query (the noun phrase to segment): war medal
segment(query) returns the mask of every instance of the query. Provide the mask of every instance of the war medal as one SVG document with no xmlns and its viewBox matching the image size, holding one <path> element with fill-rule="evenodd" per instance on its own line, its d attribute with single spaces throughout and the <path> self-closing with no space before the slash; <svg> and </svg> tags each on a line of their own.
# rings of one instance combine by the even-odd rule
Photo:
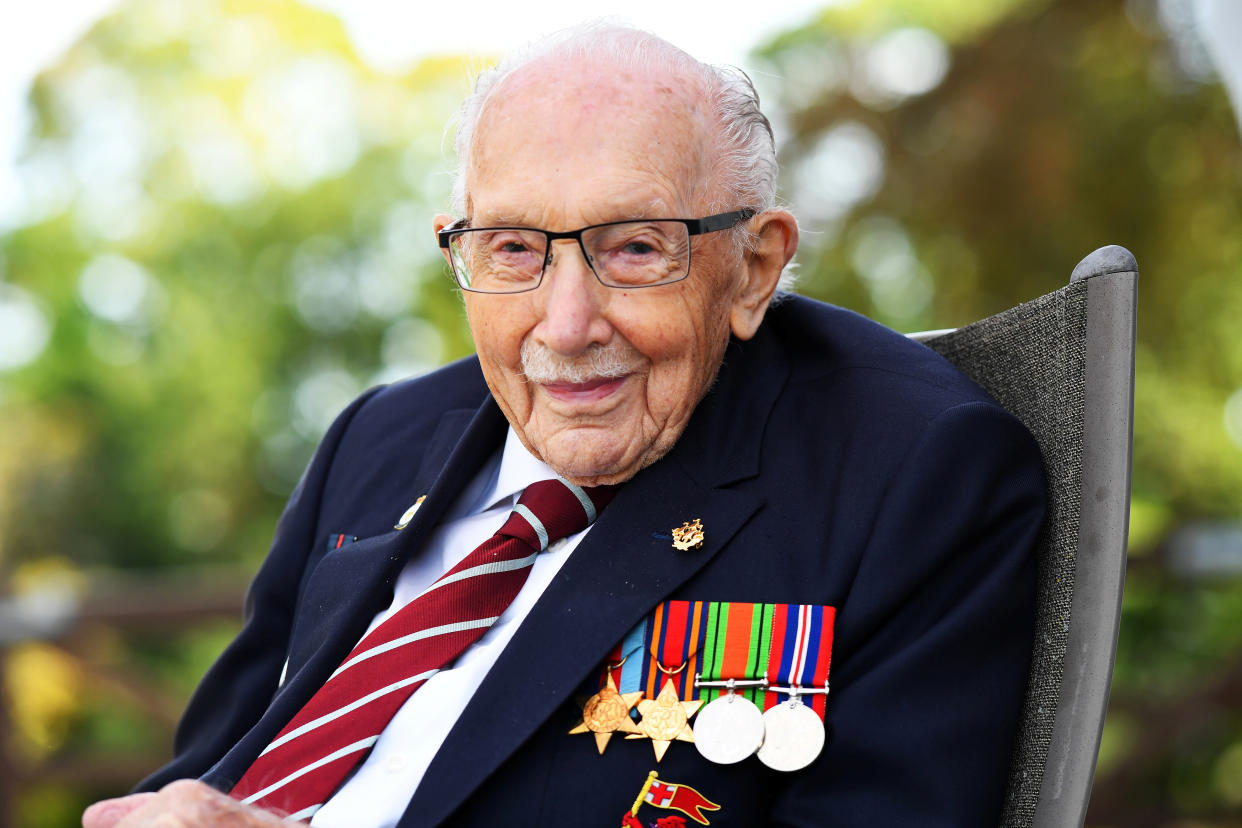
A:
<svg viewBox="0 0 1242 828">
<path fill-rule="evenodd" d="M 768 687 L 764 712 L 765 737 L 757 757 L 768 767 L 782 771 L 798 770 L 811 764 L 821 752 L 826 739 L 825 722 L 835 609 L 830 606 L 802 605 L 778 605 L 773 620 L 768 673 L 787 686 Z"/>
<path fill-rule="evenodd" d="M 636 702 L 642 698 L 642 692 L 619 694 L 610 669 L 605 686 L 585 703 L 582 714 L 583 721 L 569 731 L 570 735 L 593 732 L 598 752 L 602 755 L 613 733 L 618 732 L 637 735 L 641 732 L 630 716 L 630 712 Z"/>
<path fill-rule="evenodd" d="M 765 733 L 762 745 L 758 750 L 758 759 L 773 770 L 789 772 L 799 770 L 811 764 L 822 750 L 825 740 L 825 728 L 815 711 L 800 701 L 795 688 L 790 699 L 767 710 L 762 716 Z"/>
<path fill-rule="evenodd" d="M 627 739 L 648 738 L 652 740 L 657 763 L 661 760 L 672 741 L 694 742 L 694 734 L 688 720 L 702 704 L 702 700 L 680 701 L 674 682 L 670 677 L 655 700 L 641 700 L 638 705 L 642 718 L 638 725 L 639 734 L 626 735 Z"/>
<path fill-rule="evenodd" d="M 760 705 L 766 698 L 766 673 L 774 605 L 712 602 L 707 606 L 701 675 L 696 675 L 694 684 L 702 698 L 713 699 L 700 710 L 694 723 L 696 748 L 705 759 L 721 764 L 732 764 L 744 760 L 759 748 L 764 738 L 763 718 Z"/>
<path fill-rule="evenodd" d="M 734 691 L 737 686 L 763 686 L 767 681 L 739 681 L 730 679 L 725 682 L 703 682 L 696 680 L 696 687 L 725 685 L 727 693 L 710 702 L 698 712 L 694 724 L 694 744 L 699 753 L 709 761 L 720 764 L 732 764 L 742 761 L 759 750 L 765 735 L 764 716 L 752 702 Z"/>
<path fill-rule="evenodd" d="M 693 742 L 693 731 L 688 720 L 704 702 L 694 698 L 693 677 L 698 669 L 698 649 L 701 642 L 702 622 L 705 606 L 702 602 L 671 601 L 660 604 L 643 624 L 643 642 L 648 652 L 642 660 L 641 686 L 648 698 L 637 706 L 642 717 L 638 725 L 641 734 L 627 735 L 627 739 L 647 737 L 652 740 L 657 761 L 661 760 L 672 741 Z"/>
</svg>

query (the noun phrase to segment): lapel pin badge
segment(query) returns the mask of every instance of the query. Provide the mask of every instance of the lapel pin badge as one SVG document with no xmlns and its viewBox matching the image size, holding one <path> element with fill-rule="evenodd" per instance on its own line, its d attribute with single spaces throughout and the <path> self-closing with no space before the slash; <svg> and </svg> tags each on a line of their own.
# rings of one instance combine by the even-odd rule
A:
<svg viewBox="0 0 1242 828">
<path fill-rule="evenodd" d="M 408 525 L 419 508 L 426 498 L 426 495 L 420 495 L 412 505 L 403 513 L 398 522 L 394 525 L 394 529 L 399 530 L 403 530 Z"/>
<path fill-rule="evenodd" d="M 645 823 L 639 820 L 636 815 L 640 807 L 645 804 L 660 809 L 680 811 L 699 825 L 710 826 L 707 812 L 719 811 L 721 806 L 707 798 L 693 787 L 659 778 L 654 769 L 649 774 L 631 808 L 622 815 L 621 828 L 642 828 L 653 823 Z M 657 820 L 654 824 L 657 828 L 676 826 L 683 828 L 688 824 L 681 815 L 671 814 Z"/>
<path fill-rule="evenodd" d="M 672 544 L 675 549 L 682 551 L 701 548 L 705 538 L 704 528 L 701 519 L 697 518 L 690 522 L 684 522 L 681 527 L 672 529 Z"/>
</svg>

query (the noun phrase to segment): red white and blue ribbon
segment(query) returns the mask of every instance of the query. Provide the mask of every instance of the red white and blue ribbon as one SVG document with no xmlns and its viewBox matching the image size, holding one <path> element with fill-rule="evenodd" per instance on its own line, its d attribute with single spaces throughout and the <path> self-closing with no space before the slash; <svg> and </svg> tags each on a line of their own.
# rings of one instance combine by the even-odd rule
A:
<svg viewBox="0 0 1242 828">
<path fill-rule="evenodd" d="M 769 684 L 778 687 L 794 687 L 821 691 L 801 698 L 823 719 L 825 714 L 827 689 L 830 669 L 835 609 L 830 606 L 806 605 L 776 605 L 772 624 L 770 649 L 768 658 Z M 764 702 L 765 710 L 789 698 L 789 693 L 769 689 Z"/>
</svg>

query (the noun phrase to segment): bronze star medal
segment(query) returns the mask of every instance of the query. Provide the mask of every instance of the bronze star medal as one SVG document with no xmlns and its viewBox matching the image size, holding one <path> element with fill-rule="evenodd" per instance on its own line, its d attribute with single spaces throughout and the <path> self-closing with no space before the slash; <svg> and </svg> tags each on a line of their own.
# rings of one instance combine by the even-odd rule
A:
<svg viewBox="0 0 1242 828">
<path fill-rule="evenodd" d="M 626 736 L 627 739 L 647 737 L 651 738 L 657 762 L 661 760 L 673 740 L 694 742 L 692 729 L 689 723 L 689 717 L 703 704 L 702 700 L 680 701 L 672 679 L 667 679 L 656 700 L 644 700 L 638 703 L 642 719 L 638 726 L 639 734 Z"/>
<path fill-rule="evenodd" d="M 620 732 L 637 735 L 640 731 L 631 718 L 630 711 L 634 705 L 642 696 L 642 692 L 638 691 L 624 694 L 619 693 L 610 671 L 605 686 L 584 704 L 582 715 L 583 721 L 570 731 L 570 735 L 589 732 L 594 734 L 598 751 L 602 755 L 613 733 Z"/>
</svg>

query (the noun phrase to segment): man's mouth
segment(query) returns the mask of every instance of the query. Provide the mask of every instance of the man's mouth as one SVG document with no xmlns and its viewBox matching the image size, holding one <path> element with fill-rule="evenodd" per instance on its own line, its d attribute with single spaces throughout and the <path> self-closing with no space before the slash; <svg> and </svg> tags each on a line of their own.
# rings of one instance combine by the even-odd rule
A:
<svg viewBox="0 0 1242 828">
<path fill-rule="evenodd" d="M 549 396 L 558 401 L 566 403 L 589 404 L 606 398 L 618 390 L 624 384 L 629 374 L 618 377 L 602 377 L 580 382 L 555 381 L 539 382 L 540 386 Z"/>
</svg>

